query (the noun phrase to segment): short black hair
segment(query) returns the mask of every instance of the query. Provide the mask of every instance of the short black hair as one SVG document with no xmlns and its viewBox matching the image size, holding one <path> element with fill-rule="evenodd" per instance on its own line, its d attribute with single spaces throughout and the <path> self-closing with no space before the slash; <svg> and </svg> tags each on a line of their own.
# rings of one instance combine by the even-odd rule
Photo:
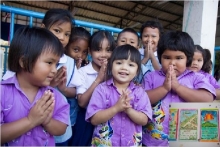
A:
<svg viewBox="0 0 220 147">
<path fill-rule="evenodd" d="M 199 45 L 195 45 L 195 51 L 199 51 L 202 55 L 203 59 L 203 65 L 201 69 L 202 70 L 208 73 L 210 72 L 212 67 L 210 66 L 212 66 L 211 63 L 211 54 L 209 50 L 208 49 L 204 49 Z"/>
<path fill-rule="evenodd" d="M 138 50 L 134 47 L 128 44 L 124 44 L 126 45 L 123 45 L 116 47 L 111 56 L 108 62 L 107 73 L 107 79 L 113 78 L 112 77 L 112 70 L 113 62 L 116 60 L 128 59 L 130 56 L 130 59 L 131 61 L 136 63 L 138 65 L 137 76 L 141 73 L 141 56 Z"/>
<path fill-rule="evenodd" d="M 83 39 L 88 41 L 88 44 L 91 36 L 90 34 L 85 28 L 81 27 L 76 27 L 72 29 L 69 41 L 66 47 L 67 50 L 69 46 L 72 42 L 78 41 L 76 40 L 80 39 Z"/>
<path fill-rule="evenodd" d="M 194 49 L 194 44 L 193 40 L 188 33 L 180 31 L 170 31 L 162 35 L 160 39 L 158 44 L 158 48 L 157 50 L 159 62 L 161 63 L 161 57 L 165 50 L 180 51 L 184 53 L 186 55 L 187 59 L 186 67 L 190 67 L 192 62 L 192 59 L 194 54 L 195 48 Z"/>
<path fill-rule="evenodd" d="M 20 72 L 22 69 L 19 63 L 19 59 L 23 58 L 24 70 L 30 72 L 31 72 L 35 63 L 40 55 L 45 52 L 50 52 L 54 54 L 55 55 L 62 56 L 63 54 L 62 44 L 60 42 L 57 37 L 56 37 L 48 30 L 47 29 L 34 27 L 30 28 L 28 26 L 26 27 L 22 27 L 17 30 L 10 45 L 9 53 L 8 58 L 8 62 L 9 70 L 13 71 L 14 72 Z"/>
<path fill-rule="evenodd" d="M 161 37 L 161 36 L 164 32 L 162 24 L 158 21 L 146 21 L 146 22 L 142 24 L 142 26 L 140 30 L 140 36 L 142 39 L 142 35 L 145 28 L 147 27 L 154 28 L 152 29 L 157 28 L 159 31 L 159 37 Z"/>
<path fill-rule="evenodd" d="M 110 33 L 110 32 L 104 30 L 100 30 L 96 32 L 91 36 L 89 44 L 90 51 L 96 51 L 98 50 L 100 45 L 105 38 L 107 39 L 109 43 L 110 49 L 112 52 L 115 49 L 116 45 L 114 38 Z"/>
<path fill-rule="evenodd" d="M 137 32 L 132 28 L 126 28 L 124 29 L 118 34 L 117 39 L 118 41 L 118 39 L 122 33 L 127 32 L 128 32 L 132 33 L 136 35 L 139 41 L 139 37 Z"/>
<path fill-rule="evenodd" d="M 71 23 L 71 27 L 73 28 L 75 23 L 74 20 L 74 19 L 69 11 L 64 9 L 60 9 L 54 8 L 56 9 L 50 9 L 46 12 L 44 17 L 42 21 L 42 22 L 48 30 L 49 29 L 50 29 L 52 25 L 59 22 L 60 23 L 69 22 Z"/>
</svg>

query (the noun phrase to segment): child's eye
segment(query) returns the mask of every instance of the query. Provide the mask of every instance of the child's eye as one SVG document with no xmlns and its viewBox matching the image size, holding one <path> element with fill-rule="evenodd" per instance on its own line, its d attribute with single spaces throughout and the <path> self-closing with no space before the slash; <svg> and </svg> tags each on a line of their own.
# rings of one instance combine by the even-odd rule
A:
<svg viewBox="0 0 220 147">
<path fill-rule="evenodd" d="M 117 61 L 116 64 L 120 65 L 122 63 L 119 61 Z"/>
<path fill-rule="evenodd" d="M 109 48 L 107 48 L 107 52 L 111 52 L 113 51 Z"/>
<path fill-rule="evenodd" d="M 68 37 L 70 37 L 70 34 L 64 34 Z"/>
<path fill-rule="evenodd" d="M 129 64 L 129 66 L 133 67 L 135 65 L 133 64 Z"/>
<path fill-rule="evenodd" d="M 52 62 L 47 62 L 48 64 L 52 64 Z"/>
<path fill-rule="evenodd" d="M 55 32 L 59 33 L 61 32 L 57 29 L 54 29 Z"/>
<path fill-rule="evenodd" d="M 89 53 L 86 51 L 84 51 L 83 54 L 87 55 Z"/>
<path fill-rule="evenodd" d="M 75 51 L 73 52 L 77 52 L 80 51 L 76 48 L 72 49 Z"/>
</svg>

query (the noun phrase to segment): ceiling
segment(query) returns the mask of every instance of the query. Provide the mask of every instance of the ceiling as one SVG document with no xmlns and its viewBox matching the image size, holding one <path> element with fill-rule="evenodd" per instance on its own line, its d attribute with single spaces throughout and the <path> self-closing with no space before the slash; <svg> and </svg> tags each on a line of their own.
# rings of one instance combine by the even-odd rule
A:
<svg viewBox="0 0 220 147">
<path fill-rule="evenodd" d="M 98 1 L 83 1 L 85 0 L 77 1 L 65 1 L 61 0 L 57 1 L 35 1 L 31 0 L 27 1 L 22 1 L 16 0 L 10 1 L 6 0 L 2 0 L 1 3 L 7 6 L 10 6 L 25 9 L 44 13 L 48 10 L 52 8 L 60 8 L 69 10 L 73 14 L 75 19 L 95 23 L 115 27 L 119 28 L 123 28 L 130 27 L 134 29 L 139 32 L 142 23 L 146 22 L 148 20 L 159 20 L 163 26 L 165 30 L 182 30 L 183 16 L 184 1 L 170 1 L 166 0 L 162 1 L 104 1 L 106 0 Z M 24 19 L 28 23 L 27 19 L 22 17 L 18 17 L 15 19 L 20 20 Z M 220 18 L 218 16 L 217 25 L 218 27 L 220 23 Z M 35 20 L 38 22 L 34 22 L 40 24 L 41 20 Z"/>
<path fill-rule="evenodd" d="M 6 5 L 25 9 L 44 13 L 48 10 L 52 8 L 62 8 L 71 11 L 75 19 L 90 22 L 101 24 L 114 27 L 120 28 L 131 27 L 138 31 L 140 30 L 141 24 L 149 20 L 158 20 L 161 22 L 165 29 L 177 29 L 182 30 L 183 9 L 184 1 L 166 1 L 162 2 L 152 1 L 20 1 L 16 0 L 10 1 L 2 0 L 1 3 Z"/>
</svg>

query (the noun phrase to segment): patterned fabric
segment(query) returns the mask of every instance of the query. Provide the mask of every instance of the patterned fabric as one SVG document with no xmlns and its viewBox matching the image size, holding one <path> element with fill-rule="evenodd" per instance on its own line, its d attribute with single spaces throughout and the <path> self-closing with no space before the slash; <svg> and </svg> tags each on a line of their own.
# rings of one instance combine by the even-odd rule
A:
<svg viewBox="0 0 220 147">
<path fill-rule="evenodd" d="M 169 132 L 169 107 L 170 103 L 181 102 L 185 102 L 182 98 L 177 95 L 174 91 L 170 91 L 168 94 L 157 103 L 153 105 L 152 106 L 153 112 L 152 121 L 149 121 L 147 125 L 143 127 L 143 144 L 147 145 L 148 146 L 169 146 L 168 140 Z M 212 93 L 214 98 L 216 96 L 214 87 L 209 83 L 203 75 L 199 73 L 195 73 L 192 71 L 187 70 L 179 76 L 177 78 L 180 84 L 189 88 L 194 89 L 205 89 L 211 93 Z M 165 75 L 162 70 L 158 70 L 160 71 L 155 71 L 147 74 L 144 78 L 143 85 L 145 86 L 145 90 L 151 90 L 163 85 L 165 79 Z"/>
</svg>

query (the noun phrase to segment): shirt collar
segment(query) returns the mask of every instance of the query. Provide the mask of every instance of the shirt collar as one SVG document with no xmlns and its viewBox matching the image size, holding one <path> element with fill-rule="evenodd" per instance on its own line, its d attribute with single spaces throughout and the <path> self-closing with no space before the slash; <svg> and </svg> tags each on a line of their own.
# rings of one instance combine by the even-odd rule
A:
<svg viewBox="0 0 220 147">
<path fill-rule="evenodd" d="M 113 78 L 110 79 L 106 81 L 106 82 L 108 86 L 112 86 L 116 88 L 115 84 L 114 86 Z M 135 82 L 130 82 L 128 88 L 128 89 L 132 90 L 137 86 L 133 83 Z"/>
<path fill-rule="evenodd" d="M 88 68 L 87 73 L 90 74 L 97 74 L 98 72 L 94 70 L 93 65 L 92 67 L 92 62 L 90 62 L 87 66 L 87 70 Z"/>
<path fill-rule="evenodd" d="M 20 91 L 22 91 L 18 82 L 18 80 L 16 74 L 14 74 L 14 76 L 3 81 L 1 81 L 1 85 L 14 85 L 16 88 L 17 89 Z M 39 89 L 44 88 L 46 89 L 44 90 L 49 90 L 53 91 L 51 87 L 49 86 L 45 86 L 47 87 L 42 87 Z"/>
<path fill-rule="evenodd" d="M 64 54 L 63 54 L 59 61 L 59 64 L 62 64 L 67 62 L 67 56 Z"/>
</svg>

